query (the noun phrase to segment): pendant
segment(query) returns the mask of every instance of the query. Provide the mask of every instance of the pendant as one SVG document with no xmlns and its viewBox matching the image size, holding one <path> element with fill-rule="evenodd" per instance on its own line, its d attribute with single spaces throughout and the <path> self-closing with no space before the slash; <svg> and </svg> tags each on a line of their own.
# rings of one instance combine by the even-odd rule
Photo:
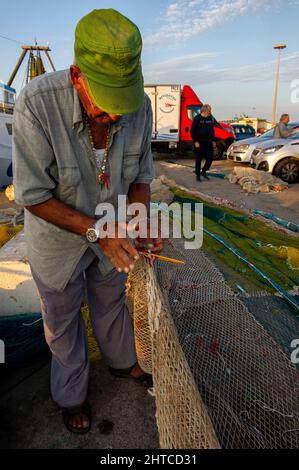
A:
<svg viewBox="0 0 299 470">
<path fill-rule="evenodd" d="M 109 177 L 108 173 L 104 171 L 105 172 L 102 172 L 99 176 L 99 182 L 101 185 L 105 185 L 108 190 L 110 187 Z"/>
</svg>

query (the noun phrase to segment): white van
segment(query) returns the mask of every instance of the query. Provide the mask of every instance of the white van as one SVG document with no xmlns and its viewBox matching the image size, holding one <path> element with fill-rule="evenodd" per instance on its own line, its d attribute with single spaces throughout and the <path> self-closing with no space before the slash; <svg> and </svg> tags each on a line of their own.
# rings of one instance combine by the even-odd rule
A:
<svg viewBox="0 0 299 470">
<path fill-rule="evenodd" d="M 0 190 L 4 187 L 12 183 L 12 121 L 13 115 L 0 112 Z"/>
<path fill-rule="evenodd" d="M 15 102 L 16 90 L 0 81 L 0 190 L 4 187 L 12 183 L 12 117 Z"/>
</svg>

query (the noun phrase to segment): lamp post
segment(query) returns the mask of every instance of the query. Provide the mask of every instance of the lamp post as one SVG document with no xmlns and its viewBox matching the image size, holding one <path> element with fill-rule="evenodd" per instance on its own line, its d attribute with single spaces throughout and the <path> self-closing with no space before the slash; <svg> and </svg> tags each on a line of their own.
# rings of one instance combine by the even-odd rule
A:
<svg viewBox="0 0 299 470">
<path fill-rule="evenodd" d="M 274 127 L 276 123 L 276 112 L 277 102 L 278 88 L 280 69 L 280 62 L 281 50 L 286 48 L 287 46 L 284 44 L 276 44 L 275 46 L 274 44 L 274 49 L 278 51 L 277 58 L 276 80 L 275 85 L 274 102 L 273 107 L 272 122 L 272 126 Z"/>
</svg>

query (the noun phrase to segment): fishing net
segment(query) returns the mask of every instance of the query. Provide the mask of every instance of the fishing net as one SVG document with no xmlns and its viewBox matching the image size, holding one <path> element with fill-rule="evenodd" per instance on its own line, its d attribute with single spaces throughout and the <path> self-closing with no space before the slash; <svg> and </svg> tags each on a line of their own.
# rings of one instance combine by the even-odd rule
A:
<svg viewBox="0 0 299 470">
<path fill-rule="evenodd" d="M 279 178 L 269 173 L 251 168 L 245 167 L 234 167 L 233 172 L 225 177 L 228 181 L 234 184 L 238 183 L 242 188 L 245 191 L 249 193 L 256 193 L 260 192 L 267 193 L 273 191 L 277 192 L 289 189 L 288 188 L 288 183 L 284 182 Z"/>
<path fill-rule="evenodd" d="M 5 368 L 21 368 L 29 365 L 34 358 L 44 356 L 46 357 L 49 352 L 48 347 L 45 341 L 43 326 L 40 313 L 28 313 L 20 315 L 5 317 L 0 315 L 0 324 L 1 338 L 5 344 Z"/>
<path fill-rule="evenodd" d="M 143 367 L 153 375 L 157 412 L 157 420 L 161 448 L 287 448 L 297 448 L 299 439 L 299 377 L 295 367 L 290 363 L 290 358 L 236 296 L 213 263 L 199 250 L 184 250 L 183 240 L 174 240 L 164 249 L 165 256 L 185 260 L 186 265 L 156 262 L 153 268 L 141 260 L 135 272 L 130 275 L 128 286 L 128 304 L 133 311 L 138 358 Z"/>
<path fill-rule="evenodd" d="M 299 238 L 293 235 L 291 236 L 281 231 L 274 230 L 263 222 L 255 218 L 232 209 L 209 203 L 204 202 L 203 211 L 204 249 L 215 254 L 215 257 L 222 263 L 225 269 L 229 268 L 241 274 L 243 279 L 255 285 L 260 289 L 265 289 L 272 293 L 276 290 L 287 298 L 290 291 L 299 284 Z M 174 200 L 180 203 L 190 203 L 192 208 L 196 204 L 203 201 L 189 192 L 173 187 Z"/>
<path fill-rule="evenodd" d="M 282 298 L 266 292 L 258 291 L 252 293 L 242 294 L 239 297 L 253 315 L 263 326 L 276 342 L 290 358 L 293 351 L 291 346 L 292 342 L 295 338 L 299 338 L 299 317 L 295 315 L 295 313 L 291 311 L 287 303 Z M 299 363 L 295 365 L 299 371 Z"/>
</svg>

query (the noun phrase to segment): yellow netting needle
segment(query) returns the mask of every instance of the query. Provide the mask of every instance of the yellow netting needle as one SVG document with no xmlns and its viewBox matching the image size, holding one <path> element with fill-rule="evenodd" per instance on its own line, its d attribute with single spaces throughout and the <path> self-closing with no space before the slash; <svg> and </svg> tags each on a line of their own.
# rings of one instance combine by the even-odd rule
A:
<svg viewBox="0 0 299 470">
<path fill-rule="evenodd" d="M 145 251 L 140 251 L 138 252 L 149 258 L 150 258 L 154 257 L 161 260 L 178 264 L 187 264 L 183 261 L 174 259 L 159 255 L 153 253 L 143 252 Z"/>
</svg>

